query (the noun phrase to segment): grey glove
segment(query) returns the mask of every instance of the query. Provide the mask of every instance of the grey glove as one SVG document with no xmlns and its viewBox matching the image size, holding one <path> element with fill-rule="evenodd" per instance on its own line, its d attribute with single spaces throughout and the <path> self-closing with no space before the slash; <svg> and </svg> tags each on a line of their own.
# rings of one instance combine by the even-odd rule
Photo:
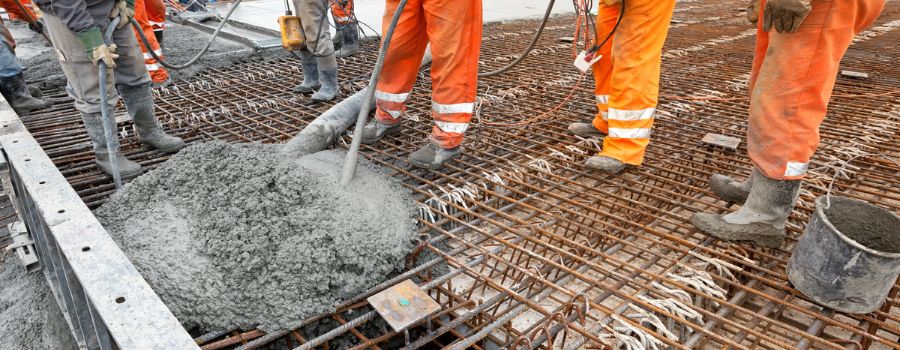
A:
<svg viewBox="0 0 900 350">
<path fill-rule="evenodd" d="M 764 18 L 763 31 L 769 31 L 773 26 L 779 33 L 788 33 L 795 32 L 808 15 L 811 10 L 811 0 L 768 0 L 763 13 Z"/>
</svg>

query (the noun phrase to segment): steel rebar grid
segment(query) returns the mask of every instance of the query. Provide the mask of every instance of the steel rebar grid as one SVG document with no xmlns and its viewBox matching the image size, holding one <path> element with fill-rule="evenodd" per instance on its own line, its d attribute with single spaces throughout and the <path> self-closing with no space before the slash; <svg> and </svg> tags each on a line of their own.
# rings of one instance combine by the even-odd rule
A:
<svg viewBox="0 0 900 350">
<path fill-rule="evenodd" d="M 614 178 L 586 171 L 580 162 L 597 149 L 591 140 L 580 140 L 565 133 L 566 123 L 592 118 L 596 110 L 589 77 L 580 82 L 570 66 L 570 45 L 555 38 L 571 35 L 571 18 L 553 18 L 537 51 L 506 75 L 480 81 L 481 109 L 467 136 L 466 155 L 441 172 L 413 170 L 404 158 L 421 144 L 430 129 L 428 74 L 423 74 L 410 100 L 406 134 L 362 150 L 369 160 L 388 168 L 414 192 L 421 205 L 433 208 L 422 219 L 422 232 L 447 245 L 428 244 L 426 248 L 446 260 L 454 274 L 429 290 L 446 311 L 432 322 L 439 334 L 421 335 L 421 346 L 539 344 L 538 338 L 554 338 L 559 347 L 587 342 L 586 347 L 612 342 L 604 325 L 631 326 L 624 334 L 646 334 L 673 348 L 683 348 L 686 340 L 701 348 L 842 348 L 871 343 L 873 348 L 896 348 L 900 330 L 900 301 L 895 292 L 881 311 L 867 315 L 842 315 L 823 312 L 787 284 L 783 266 L 812 209 L 812 199 L 824 192 L 840 161 L 862 152 L 900 156 L 897 133 L 900 110 L 895 101 L 900 79 L 892 62 L 900 53 L 892 44 L 900 38 L 894 26 L 872 29 L 849 50 L 842 67 L 871 74 L 868 80 L 839 79 L 822 134 L 822 143 L 788 229 L 790 236 L 782 251 L 713 241 L 686 222 L 693 211 L 730 211 L 726 204 L 711 197 L 705 187 L 708 175 L 718 172 L 744 177 L 750 170 L 744 146 L 734 152 L 702 146 L 698 141 L 707 131 L 743 138 L 746 125 L 746 84 L 752 52 L 753 33 L 733 7 L 710 0 L 679 4 L 665 51 L 661 100 L 653 138 L 644 167 Z M 159 115 L 165 126 L 191 142 L 218 139 L 236 142 L 284 142 L 329 106 L 305 106 L 305 98 L 285 92 L 301 78 L 297 62 L 289 61 L 248 62 L 226 69 L 213 69 L 202 76 L 156 92 Z M 101 205 L 114 187 L 93 165 L 90 145 L 71 104 L 62 104 L 24 120 L 88 205 Z M 835 185 L 834 193 L 871 201 L 895 211 L 900 205 L 896 166 L 875 156 L 855 160 Z M 523 47 L 534 26 L 533 21 L 487 26 L 482 61 L 486 68 L 502 65 Z M 344 336 L 356 339 L 360 347 L 389 347 L 404 338 L 400 333 L 365 334 L 358 326 L 371 322 L 345 311 L 360 308 L 352 302 L 343 310 L 319 317 L 336 320 Z M 299 331 L 268 337 L 255 332 L 227 332 L 203 341 L 207 345 L 248 343 L 242 349 L 285 338 L 288 346 L 307 343 L 320 335 Z M 344 92 L 359 90 L 372 63 L 373 44 L 368 43 L 368 55 L 345 60 L 341 74 Z M 711 261 L 726 267 L 735 277 L 710 269 L 708 280 L 726 291 L 723 297 L 678 278 L 687 268 Z M 123 126 L 123 147 L 130 158 L 151 166 L 167 159 L 167 155 L 140 149 L 127 121 Z M 703 324 L 647 300 L 673 298 L 687 293 L 686 307 L 703 318 Z M 668 338 L 637 316 L 638 310 L 658 317 L 679 340 Z M 550 110 L 566 100 L 553 114 L 523 126 L 487 126 L 491 123 L 513 124 Z M 439 197 L 469 184 L 472 195 L 455 200 Z M 890 3 L 875 28 L 900 14 L 900 6 Z M 567 344 L 563 344 L 560 329 L 565 329 Z"/>
</svg>

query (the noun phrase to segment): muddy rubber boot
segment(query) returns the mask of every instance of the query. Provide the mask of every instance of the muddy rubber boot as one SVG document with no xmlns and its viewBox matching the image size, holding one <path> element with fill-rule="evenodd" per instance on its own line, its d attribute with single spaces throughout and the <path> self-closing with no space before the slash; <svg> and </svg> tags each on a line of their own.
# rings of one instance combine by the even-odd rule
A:
<svg viewBox="0 0 900 350">
<path fill-rule="evenodd" d="M 118 90 L 128 112 L 132 117 L 140 142 L 145 145 L 156 149 L 163 152 L 172 152 L 177 151 L 184 147 L 184 141 L 180 138 L 168 134 L 161 128 L 155 115 L 155 108 L 151 93 L 150 82 L 136 86 L 131 86 L 119 85 Z"/>
<path fill-rule="evenodd" d="M 43 109 L 52 105 L 51 102 L 36 98 L 31 95 L 25 81 L 24 72 L 12 77 L 0 77 L 0 92 L 18 115 L 26 115 L 34 110 Z"/>
<path fill-rule="evenodd" d="M 365 126 L 361 135 L 361 144 L 371 145 L 376 143 L 386 137 L 397 134 L 401 131 L 401 123 L 399 122 L 393 125 L 389 125 L 381 123 L 374 119 Z"/>
<path fill-rule="evenodd" d="M 589 123 L 576 122 L 569 124 L 567 130 L 572 134 L 582 137 L 601 137 L 606 135 L 599 130 L 596 129 L 593 124 Z"/>
<path fill-rule="evenodd" d="M 358 41 L 359 39 L 358 24 L 354 22 L 355 23 L 347 24 L 337 31 L 341 33 L 342 44 L 339 50 L 335 55 L 339 58 L 345 58 L 351 56 L 359 51 Z"/>
<path fill-rule="evenodd" d="M 340 95 L 340 91 L 337 79 L 337 70 L 320 70 L 320 87 L 311 97 L 312 101 L 323 102 L 330 101 Z"/>
<path fill-rule="evenodd" d="M 336 52 L 341 49 L 341 48 L 343 44 L 343 38 L 342 31 L 340 30 L 336 30 L 334 36 L 332 37 L 332 41 L 334 49 Z"/>
<path fill-rule="evenodd" d="M 597 170 L 612 174 L 616 174 L 620 173 L 624 170 L 632 166 L 632 165 L 623 162 L 613 158 L 606 156 L 602 156 L 601 155 L 589 157 L 585 162 L 585 166 L 590 169 Z"/>
<path fill-rule="evenodd" d="M 320 87 L 319 78 L 319 71 L 313 54 L 305 50 L 300 52 L 301 58 L 301 65 L 304 77 L 302 83 L 293 88 L 293 92 L 298 93 L 312 93 Z"/>
<path fill-rule="evenodd" d="M 164 44 L 163 43 L 164 35 L 164 31 L 162 30 L 153 30 L 154 36 L 155 36 L 160 47 L 160 50 L 165 50 Z"/>
<path fill-rule="evenodd" d="M 444 163 L 461 155 L 461 147 L 457 147 L 450 149 L 445 149 L 436 145 L 429 140 L 426 145 L 410 155 L 408 159 L 410 163 L 419 168 L 422 168 L 436 170 L 442 168 Z"/>
<path fill-rule="evenodd" d="M 105 173 L 112 176 L 112 167 L 103 128 L 102 114 L 98 112 L 95 114 L 81 114 L 86 129 L 93 146 L 96 158 L 95 162 L 100 169 Z M 128 159 L 116 148 L 112 154 L 116 158 L 121 178 L 126 179 L 130 179 L 136 177 L 142 173 L 142 169 L 141 165 Z"/>
<path fill-rule="evenodd" d="M 764 247 L 777 248 L 781 246 L 785 237 L 784 226 L 799 194 L 800 180 L 776 180 L 770 179 L 758 172 L 753 172 L 752 188 L 744 206 L 736 212 L 728 214 L 695 213 L 692 219 L 693 224 L 704 232 L 720 239 L 732 241 L 751 241 Z"/>
<path fill-rule="evenodd" d="M 748 178 L 741 182 L 735 180 L 728 176 L 717 174 L 713 174 L 709 180 L 709 186 L 716 196 L 721 199 L 732 203 L 743 204 L 749 195 L 752 183 L 753 173 Z M 754 166 L 752 172 L 757 172 Z"/>
</svg>

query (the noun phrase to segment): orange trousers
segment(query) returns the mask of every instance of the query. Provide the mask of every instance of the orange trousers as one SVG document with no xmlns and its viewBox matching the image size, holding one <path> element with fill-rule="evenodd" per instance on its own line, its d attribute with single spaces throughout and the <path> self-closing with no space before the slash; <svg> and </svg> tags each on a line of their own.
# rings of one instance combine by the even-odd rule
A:
<svg viewBox="0 0 900 350">
<path fill-rule="evenodd" d="M 27 13 L 32 19 L 36 20 L 40 18 L 34 11 L 35 6 L 31 0 L 19 0 L 19 4 L 20 2 L 22 6 L 21 8 L 14 0 L 2 0 L 0 3 L 0 7 L 4 8 L 7 12 L 9 16 L 10 20 L 15 21 L 19 20 L 28 22 L 28 18 L 22 11 L 23 7 Z"/>
<path fill-rule="evenodd" d="M 748 152 L 753 163 L 769 178 L 778 180 L 800 179 L 805 176 L 809 161 L 819 143 L 819 127 L 824 119 L 828 103 L 835 83 L 840 61 L 851 43 L 854 36 L 874 21 L 884 7 L 885 0 L 817 0 L 812 2 L 812 10 L 795 33 L 766 32 L 762 30 L 763 17 L 761 13 L 757 31 L 756 48 L 750 83 L 750 103 L 748 133 Z M 766 7 L 763 0 L 760 10 Z"/>
<path fill-rule="evenodd" d="M 147 49 L 136 30 L 138 30 L 133 28 L 145 60 L 145 65 L 150 75 L 151 79 L 154 83 L 161 83 L 166 82 L 169 78 L 167 70 L 152 56 L 148 50 L 153 50 L 156 54 L 164 59 L 161 48 L 154 33 L 154 25 L 151 24 L 150 16 L 151 12 L 156 19 L 162 17 L 162 24 L 164 27 L 165 6 L 162 1 L 156 0 L 136 0 L 134 18 L 140 25 L 142 31 L 147 38 L 151 47 Z M 162 14 L 160 17 L 160 8 Z"/>
<path fill-rule="evenodd" d="M 675 4 L 675 0 L 628 0 L 626 4 L 624 15 L 618 28 L 612 38 L 597 51 L 603 57 L 593 67 L 596 100 L 598 112 L 592 123 L 595 127 L 606 134 L 600 155 L 610 157 L 631 165 L 641 165 L 649 142 L 656 107 L 658 102 L 661 56 Z M 613 29 L 620 14 L 622 3 L 606 7 L 601 1 L 596 23 L 596 41 L 603 41 Z"/>
<path fill-rule="evenodd" d="M 446 149 L 459 147 L 474 112 L 476 98 L 478 65 L 482 32 L 482 0 L 409 0 L 395 30 L 384 64 L 383 70 L 376 87 L 376 119 L 383 124 L 397 124 L 406 108 L 405 104 L 413 87 L 426 46 L 430 41 L 433 59 L 431 67 L 432 89 L 432 115 L 434 124 L 430 138 L 433 143 Z M 383 31 L 385 33 L 400 0 L 388 0 L 383 20 Z"/>
<path fill-rule="evenodd" d="M 331 0 L 331 10 L 336 24 L 341 25 L 345 25 L 350 24 L 354 21 L 353 14 L 353 0 Z"/>
</svg>

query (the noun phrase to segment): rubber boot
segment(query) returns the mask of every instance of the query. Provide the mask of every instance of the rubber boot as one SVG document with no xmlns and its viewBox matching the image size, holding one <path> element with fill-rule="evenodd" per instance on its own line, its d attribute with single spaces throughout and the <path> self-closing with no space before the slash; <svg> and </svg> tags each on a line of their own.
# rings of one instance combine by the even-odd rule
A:
<svg viewBox="0 0 900 350">
<path fill-rule="evenodd" d="M 334 49 L 336 52 L 341 49 L 341 48 L 343 44 L 343 35 L 341 30 L 336 30 L 334 36 L 332 37 L 332 41 Z"/>
<path fill-rule="evenodd" d="M 293 88 L 293 91 L 297 93 L 312 93 L 320 87 L 319 78 L 319 70 L 315 58 L 311 52 L 304 50 L 300 51 L 302 69 L 304 77 L 303 82 Z"/>
<path fill-rule="evenodd" d="M 359 39 L 358 24 L 354 22 L 342 27 L 337 31 L 341 33 L 342 44 L 339 50 L 335 55 L 339 58 L 345 58 L 351 56 L 359 51 L 358 41 Z"/>
<path fill-rule="evenodd" d="M 153 32 L 160 47 L 160 50 L 164 50 L 165 48 L 163 43 L 164 33 L 163 35 L 164 31 L 162 30 L 155 30 Z"/>
<path fill-rule="evenodd" d="M 24 72 L 12 77 L 0 77 L 0 92 L 18 115 L 26 115 L 33 110 L 43 109 L 52 105 L 51 102 L 36 98 L 32 96 L 27 87 L 25 80 Z"/>
<path fill-rule="evenodd" d="M 691 220 L 700 230 L 720 239 L 734 241 L 751 241 L 765 247 L 778 248 L 783 242 L 785 235 L 784 226 L 799 194 L 800 180 L 771 180 L 759 172 L 753 172 L 752 186 L 745 204 L 737 211 L 728 215 L 705 213 L 696 213 Z"/>
<path fill-rule="evenodd" d="M 456 147 L 451 149 L 447 149 L 437 146 L 429 140 L 426 145 L 410 155 L 408 159 L 410 163 L 419 168 L 422 168 L 436 170 L 442 168 L 444 163 L 461 155 L 461 147 Z"/>
<path fill-rule="evenodd" d="M 740 204 L 745 203 L 750 191 L 754 174 L 759 171 L 754 167 L 750 176 L 742 182 L 737 181 L 728 176 L 717 174 L 712 175 L 709 180 L 709 186 L 716 196 L 721 199 L 730 202 Z"/>
<path fill-rule="evenodd" d="M 104 134 L 102 114 L 98 112 L 94 114 L 81 114 L 86 129 L 89 137 L 92 142 L 96 157 L 95 162 L 100 169 L 105 173 L 112 176 L 112 167 L 106 141 Z M 121 178 L 126 179 L 130 179 L 136 177 L 142 173 L 142 169 L 141 165 L 126 158 L 116 146 L 113 155 L 117 159 L 117 164 Z M 117 138 L 118 132 L 114 132 Z"/>
<path fill-rule="evenodd" d="M 585 166 L 590 169 L 597 170 L 612 174 L 616 174 L 620 173 L 632 165 L 623 162 L 613 158 L 606 156 L 597 155 L 588 158 L 585 162 Z"/>
<path fill-rule="evenodd" d="M 184 141 L 180 138 L 168 134 L 161 128 L 155 115 L 155 108 L 151 93 L 150 82 L 136 86 L 131 86 L 119 85 L 118 90 L 128 112 L 131 116 L 138 134 L 140 142 L 145 145 L 164 152 L 174 152 L 184 147 Z"/>
<path fill-rule="evenodd" d="M 312 101 L 322 102 L 329 101 L 340 95 L 340 91 L 337 78 L 337 69 L 333 70 L 320 70 L 320 87 L 311 97 Z"/>
<path fill-rule="evenodd" d="M 582 137 L 601 137 L 606 135 L 596 128 L 593 124 L 589 123 L 576 122 L 569 124 L 567 130 L 572 134 Z"/>
<path fill-rule="evenodd" d="M 386 137 L 397 134 L 401 131 L 401 123 L 399 122 L 393 125 L 383 124 L 374 119 L 365 126 L 361 135 L 361 143 L 368 145 L 374 144 Z"/>
</svg>

